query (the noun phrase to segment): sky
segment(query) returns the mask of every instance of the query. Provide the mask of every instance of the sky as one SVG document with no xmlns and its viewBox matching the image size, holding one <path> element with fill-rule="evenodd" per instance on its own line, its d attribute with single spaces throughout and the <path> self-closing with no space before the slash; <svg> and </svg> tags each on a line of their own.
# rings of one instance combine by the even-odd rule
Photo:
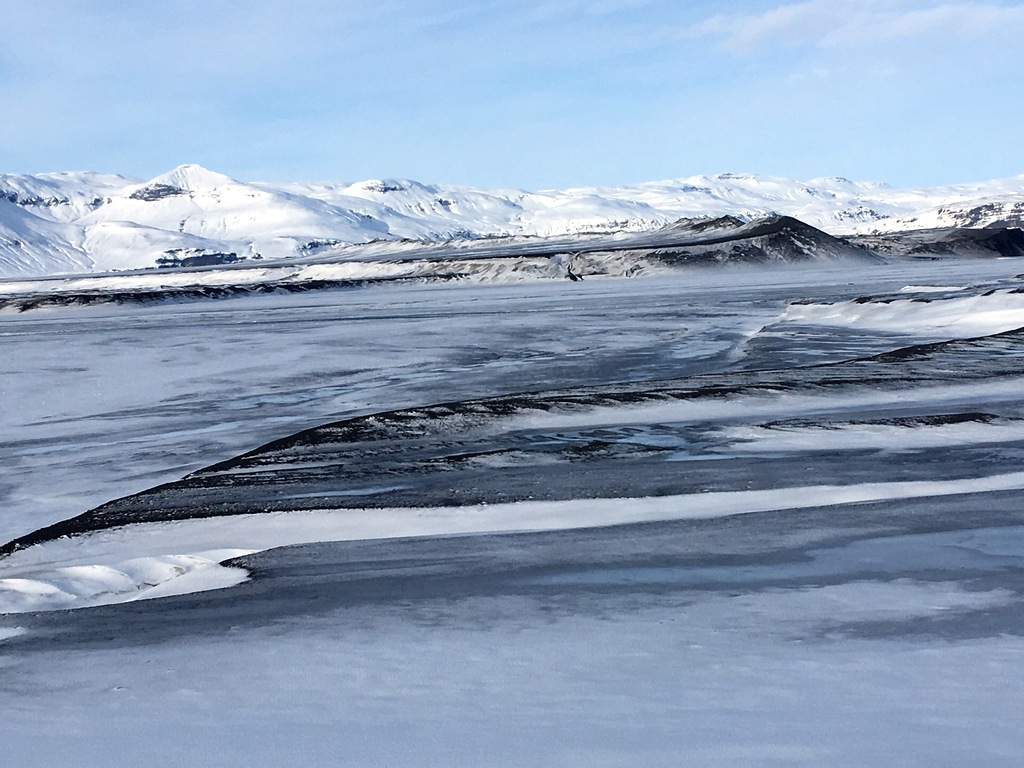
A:
<svg viewBox="0 0 1024 768">
<path fill-rule="evenodd" d="M 973 181 L 1024 174 L 1024 1 L 849 0 L 686 2 L 679 0 L 479 0 L 469 3 L 410 0 L 172 0 L 0 0 L 0 172 L 96 170 L 149 178 L 190 161 L 246 181 L 347 181 L 394 177 L 496 188 L 538 189 L 620 184 L 725 172 L 758 173 L 801 179 L 835 175 L 908 187 Z"/>
</svg>

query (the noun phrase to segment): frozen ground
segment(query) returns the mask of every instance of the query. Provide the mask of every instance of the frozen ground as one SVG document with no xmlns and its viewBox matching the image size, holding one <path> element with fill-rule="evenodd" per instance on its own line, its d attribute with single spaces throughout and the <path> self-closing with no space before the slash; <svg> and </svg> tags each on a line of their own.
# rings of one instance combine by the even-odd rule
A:
<svg viewBox="0 0 1024 768">
<path fill-rule="evenodd" d="M 1024 760 L 1021 596 L 1024 559 L 1024 419 L 1019 262 L 994 260 L 684 272 L 661 278 L 488 286 L 401 286 L 184 304 L 56 308 L 0 317 L 5 364 L 0 381 L 0 539 L 12 540 L 109 502 L 68 538 L 50 538 L 0 559 L 0 682 L 5 704 L 0 730 L 11 765 L 170 765 L 199 759 L 226 765 L 336 764 L 351 765 L 1019 765 Z M 146 522 L 107 529 L 104 516 L 131 515 Z"/>
</svg>

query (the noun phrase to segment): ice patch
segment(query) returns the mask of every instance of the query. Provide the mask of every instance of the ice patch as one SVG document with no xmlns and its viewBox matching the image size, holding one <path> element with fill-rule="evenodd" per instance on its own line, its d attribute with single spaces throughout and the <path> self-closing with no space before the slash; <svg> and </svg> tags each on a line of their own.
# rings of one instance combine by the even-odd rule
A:
<svg viewBox="0 0 1024 768">
<path fill-rule="evenodd" d="M 25 634 L 26 630 L 21 627 L 0 627 L 0 642 Z"/>
<path fill-rule="evenodd" d="M 816 586 L 795 590 L 786 590 L 788 618 L 793 621 L 839 622 L 871 621 L 925 617 L 949 612 L 978 610 L 1014 603 L 1016 595 L 1009 589 L 999 589 L 984 591 L 968 591 L 956 582 L 921 582 L 910 579 L 897 579 L 889 582 L 875 581 L 860 581 L 841 584 Z M 746 603 L 745 609 L 756 612 L 764 603 L 764 596 L 753 594 L 731 599 L 735 604 Z M 764 613 L 771 613 L 776 619 L 780 616 L 773 606 Z"/>
</svg>

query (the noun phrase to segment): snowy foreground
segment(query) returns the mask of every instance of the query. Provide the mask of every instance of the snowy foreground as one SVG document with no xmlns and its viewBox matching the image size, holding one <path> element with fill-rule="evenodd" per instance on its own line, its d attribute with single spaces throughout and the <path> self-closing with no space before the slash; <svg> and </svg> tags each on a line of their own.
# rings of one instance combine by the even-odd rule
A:
<svg viewBox="0 0 1024 768">
<path fill-rule="evenodd" d="M 1015 259 L 957 260 L 682 270 L 643 279 L 528 282 L 510 285 L 408 284 L 182 303 L 50 307 L 0 315 L 4 360 L 0 422 L 0 573 L 0 736 L 10 765 L 353 765 L 1017 766 L 1024 762 L 1024 470 L 1024 296 Z"/>
</svg>

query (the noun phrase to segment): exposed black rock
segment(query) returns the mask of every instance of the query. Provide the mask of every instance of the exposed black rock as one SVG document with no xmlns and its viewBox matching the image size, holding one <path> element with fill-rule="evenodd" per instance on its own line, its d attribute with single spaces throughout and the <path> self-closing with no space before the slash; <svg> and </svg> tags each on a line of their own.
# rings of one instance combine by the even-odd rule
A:
<svg viewBox="0 0 1024 768">
<path fill-rule="evenodd" d="M 224 253 L 220 252 L 200 252 L 185 256 L 182 255 L 182 251 L 166 251 L 167 255 L 156 259 L 157 266 L 161 268 L 191 267 L 212 266 L 235 263 L 241 260 L 239 256 L 233 252 Z"/>
<path fill-rule="evenodd" d="M 725 231 L 715 230 L 717 234 L 692 242 L 662 248 L 651 254 L 661 263 L 669 265 L 689 265 L 739 263 L 806 262 L 818 260 L 840 260 L 873 261 L 879 259 L 872 251 L 850 240 L 835 237 L 821 230 L 788 216 L 777 216 L 752 222 Z M 727 217 L 726 224 L 731 224 Z"/>
<path fill-rule="evenodd" d="M 396 181 L 386 180 L 375 181 L 367 182 L 362 185 L 364 190 L 380 193 L 386 193 L 402 191 L 406 188 Z"/>
<path fill-rule="evenodd" d="M 0 192 L 0 199 L 5 199 L 17 205 L 25 207 L 53 207 L 61 205 L 69 205 L 71 201 L 66 197 L 41 197 L 36 195 L 26 196 L 21 196 L 17 193 L 13 191 Z"/>
<path fill-rule="evenodd" d="M 301 245 L 299 249 L 301 252 L 310 254 L 318 252 L 322 250 L 339 246 L 344 245 L 343 241 L 335 239 L 313 239 Z"/>
<path fill-rule="evenodd" d="M 1024 257 L 1024 230 L 1013 228 L 987 227 L 983 228 L 951 228 L 920 230 L 854 237 L 851 241 L 887 257 L 932 258 L 963 258 Z"/>
<path fill-rule="evenodd" d="M 185 196 L 189 194 L 186 190 L 173 185 L 157 183 L 137 190 L 130 195 L 130 199 L 152 202 L 170 197 L 181 196 Z"/>
</svg>

